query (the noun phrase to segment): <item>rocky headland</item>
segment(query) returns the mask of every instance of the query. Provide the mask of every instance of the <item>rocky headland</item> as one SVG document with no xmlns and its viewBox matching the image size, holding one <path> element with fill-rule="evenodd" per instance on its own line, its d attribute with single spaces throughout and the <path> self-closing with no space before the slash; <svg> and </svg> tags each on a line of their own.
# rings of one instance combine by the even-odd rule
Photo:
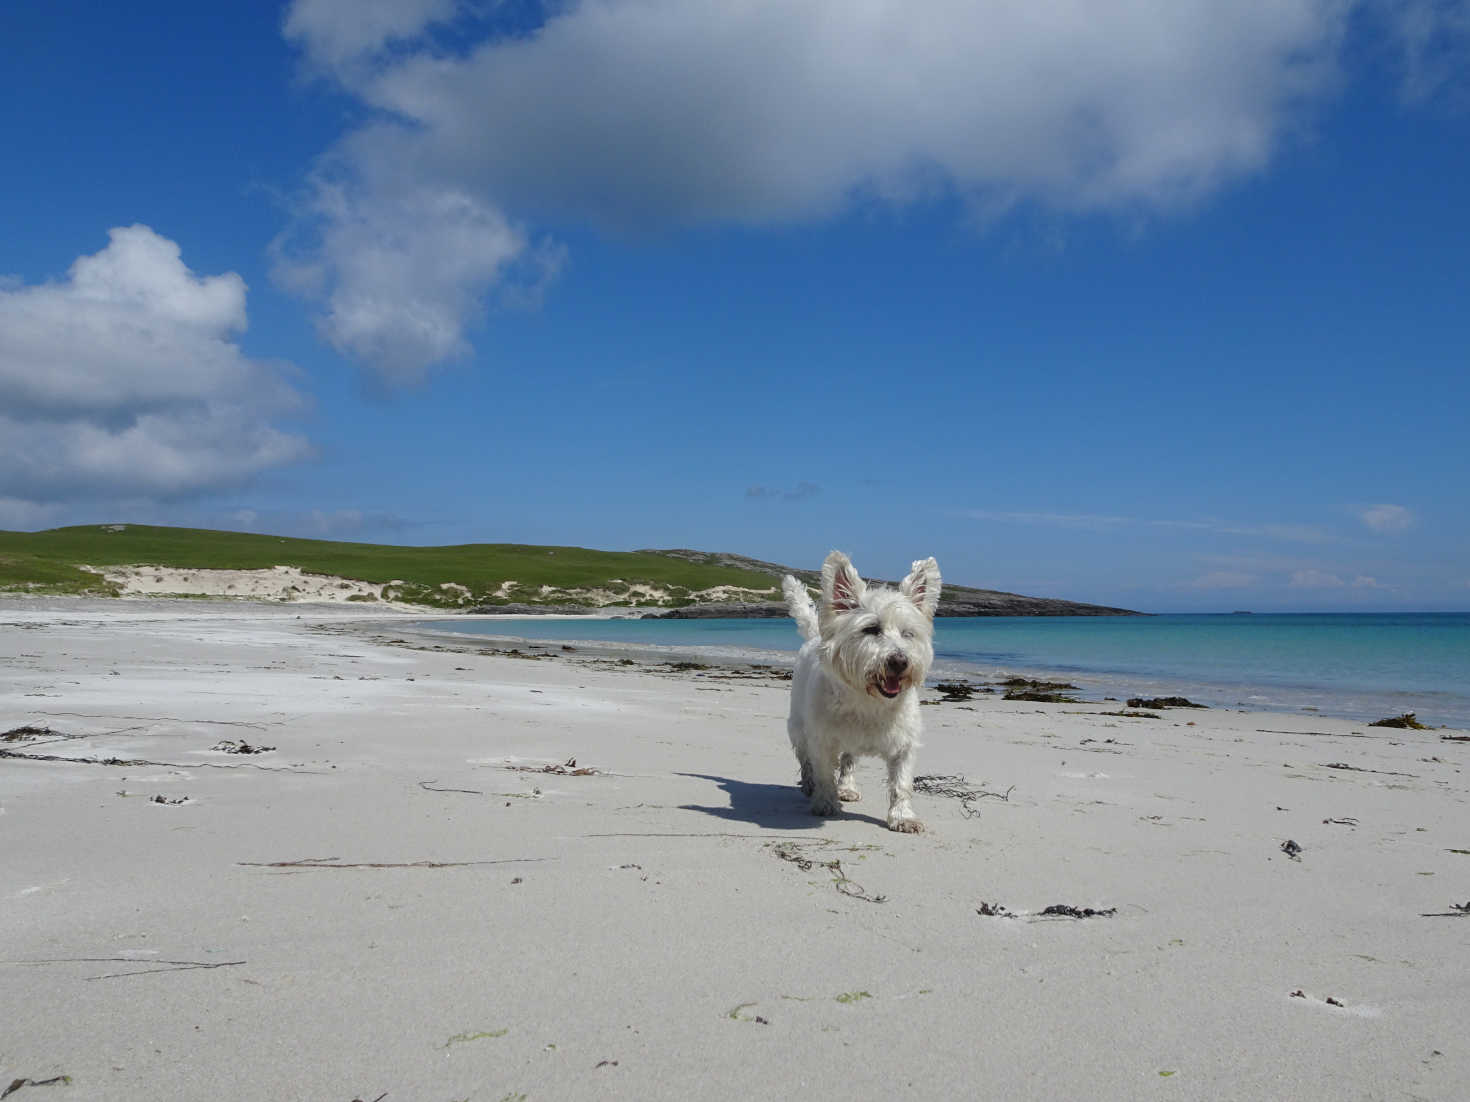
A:
<svg viewBox="0 0 1470 1102">
<path fill-rule="evenodd" d="M 1001 591 L 954 585 L 945 582 L 936 615 L 940 617 L 1027 616 L 1128 616 L 1147 615 L 1134 610 L 1049 598 L 1033 597 Z M 784 601 L 703 603 L 645 613 L 643 618 L 668 619 L 742 618 L 774 618 L 788 615 Z M 813 588 L 819 584 L 820 572 L 810 570 L 800 570 L 735 554 L 700 552 L 685 548 L 652 552 L 696 563 L 733 567 L 763 572 L 779 577 L 790 573 Z"/>
</svg>

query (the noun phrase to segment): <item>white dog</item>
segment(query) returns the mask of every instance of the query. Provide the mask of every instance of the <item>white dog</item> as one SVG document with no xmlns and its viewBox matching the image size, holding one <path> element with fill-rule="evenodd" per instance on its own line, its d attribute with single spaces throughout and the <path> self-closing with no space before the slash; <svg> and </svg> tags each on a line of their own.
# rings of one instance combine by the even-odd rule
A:
<svg viewBox="0 0 1470 1102">
<path fill-rule="evenodd" d="M 917 561 L 897 589 L 866 586 L 845 554 L 834 550 L 823 562 L 819 609 L 800 582 L 788 575 L 782 582 L 788 608 L 806 642 L 797 655 L 787 731 L 800 767 L 800 787 L 811 799 L 811 813 L 827 817 L 839 813 L 840 802 L 860 799 L 852 778 L 856 757 L 867 755 L 887 760 L 890 830 L 919 833 L 924 828 L 910 807 L 914 765 L 922 726 L 918 693 L 933 658 L 933 620 L 941 589 L 940 571 L 934 558 Z"/>
</svg>

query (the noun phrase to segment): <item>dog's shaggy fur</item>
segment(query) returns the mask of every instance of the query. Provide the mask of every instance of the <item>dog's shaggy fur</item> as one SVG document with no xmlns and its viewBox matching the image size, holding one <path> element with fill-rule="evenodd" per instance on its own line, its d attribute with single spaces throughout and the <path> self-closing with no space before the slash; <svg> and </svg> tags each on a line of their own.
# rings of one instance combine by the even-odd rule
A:
<svg viewBox="0 0 1470 1102">
<path fill-rule="evenodd" d="M 887 763 L 889 804 L 887 826 L 902 833 L 924 830 L 910 806 L 914 765 L 922 728 L 918 694 L 933 658 L 933 620 L 942 584 L 935 559 L 917 560 L 897 589 L 866 586 L 845 554 L 833 550 L 823 564 L 819 605 L 815 607 L 805 587 L 789 574 L 782 583 L 789 610 L 806 642 L 797 654 L 787 731 L 800 768 L 800 788 L 810 798 L 813 815 L 836 816 L 841 802 L 860 799 L 852 776 L 858 756 L 881 756 Z"/>
</svg>

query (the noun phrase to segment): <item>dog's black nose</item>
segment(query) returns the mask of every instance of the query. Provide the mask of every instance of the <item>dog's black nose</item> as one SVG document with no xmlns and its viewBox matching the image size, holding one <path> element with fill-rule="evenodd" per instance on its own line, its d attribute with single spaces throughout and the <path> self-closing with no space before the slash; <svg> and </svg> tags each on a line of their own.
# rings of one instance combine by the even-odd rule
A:
<svg viewBox="0 0 1470 1102">
<path fill-rule="evenodd" d="M 901 673 L 907 669 L 909 665 L 909 661 L 906 655 L 897 652 L 889 655 L 886 661 L 887 668 L 894 673 Z"/>
</svg>

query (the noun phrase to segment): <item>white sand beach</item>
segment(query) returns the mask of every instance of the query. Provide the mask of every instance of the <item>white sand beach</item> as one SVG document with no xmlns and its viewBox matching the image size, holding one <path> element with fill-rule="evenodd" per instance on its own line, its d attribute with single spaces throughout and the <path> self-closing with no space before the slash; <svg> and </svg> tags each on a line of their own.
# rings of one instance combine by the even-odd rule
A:
<svg viewBox="0 0 1470 1102">
<path fill-rule="evenodd" d="M 1106 715 L 1122 705 L 1004 702 L 996 695 L 928 706 L 920 775 L 956 778 L 914 799 L 928 832 L 903 836 L 883 829 L 879 763 L 859 769 L 866 797 L 833 821 L 807 815 L 784 730 L 787 687 L 777 670 L 685 669 L 540 645 L 518 656 L 413 633 L 382 609 L 203 601 L 0 600 L 0 733 L 0 815 L 0 1017 L 0 1085 L 20 1101 L 56 1099 L 423 1100 L 758 1098 L 1461 1099 L 1470 1073 L 1470 885 L 1470 744 L 1441 731 L 1388 730 L 1316 716 L 1166 709 L 1153 719 Z"/>
</svg>

